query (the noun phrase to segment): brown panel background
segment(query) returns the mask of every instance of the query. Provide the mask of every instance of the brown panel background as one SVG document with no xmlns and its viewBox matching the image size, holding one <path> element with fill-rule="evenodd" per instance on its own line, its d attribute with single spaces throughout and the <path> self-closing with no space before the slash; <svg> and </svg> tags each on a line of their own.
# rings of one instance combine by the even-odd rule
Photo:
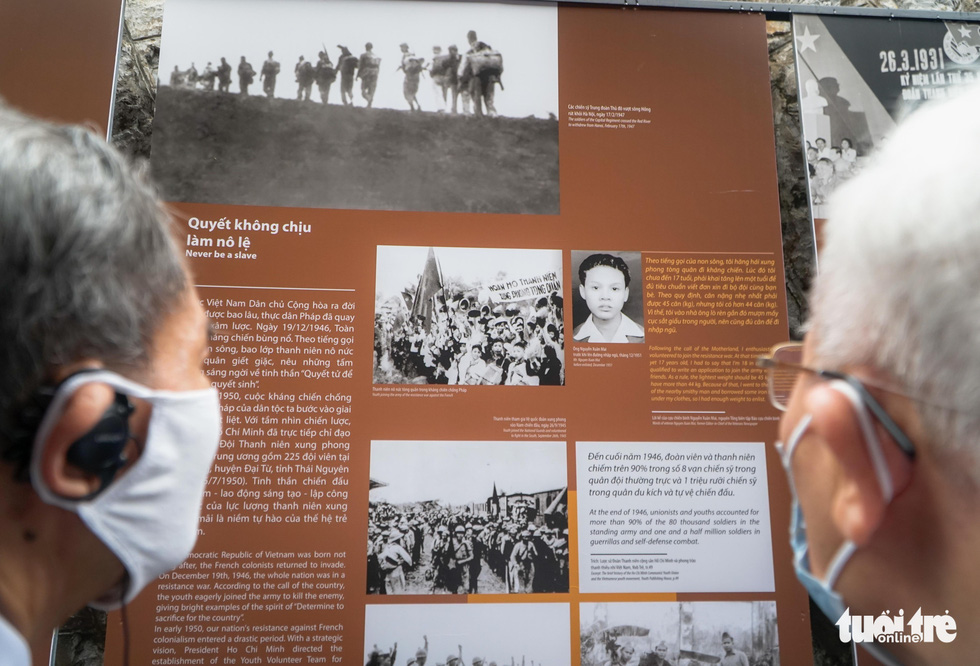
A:
<svg viewBox="0 0 980 666">
<path fill-rule="evenodd" d="M 243 218 L 283 224 L 293 221 L 313 226 L 304 236 L 249 233 L 256 261 L 192 260 L 199 285 L 243 285 L 356 290 L 355 379 L 340 385 L 309 380 L 290 380 L 289 391 L 344 391 L 353 394 L 350 507 L 347 524 L 302 529 L 286 525 L 210 525 L 198 548 L 229 551 L 273 547 L 282 550 L 348 550 L 347 607 L 340 617 L 346 628 L 344 663 L 355 663 L 363 641 L 365 603 L 460 603 L 461 596 L 369 598 L 364 593 L 368 465 L 372 439 L 489 440 L 506 437 L 494 416 L 559 416 L 567 418 L 570 489 L 575 485 L 575 440 L 643 441 L 710 440 L 773 441 L 776 429 L 772 423 L 752 428 L 656 428 L 651 425 L 647 356 L 605 368 L 575 367 L 572 362 L 571 307 L 566 307 L 566 387 L 472 387 L 450 398 L 374 397 L 371 382 L 372 337 L 377 245 L 549 248 L 563 251 L 565 299 L 574 298 L 570 250 L 772 252 L 783 275 L 764 17 L 722 13 L 582 7 L 559 8 L 559 49 L 561 214 L 553 216 L 294 209 L 179 203 L 179 214 L 209 220 Z M 793 577 L 785 531 L 789 518 L 789 496 L 776 454 L 767 447 L 776 593 L 678 595 L 697 600 L 776 599 L 778 606 L 781 661 L 788 665 L 812 660 L 805 595 Z M 565 111 L 571 103 L 651 107 L 650 123 L 629 131 L 568 128 Z M 149 661 L 152 644 L 155 596 L 152 587 L 130 608 L 134 661 Z M 765 345 L 786 338 L 785 319 L 780 326 L 747 328 L 725 337 L 726 344 Z M 575 618 L 580 597 L 574 577 L 569 595 L 549 595 L 546 601 L 571 602 Z M 719 331 L 706 331 L 693 339 L 663 341 L 673 344 L 719 343 Z M 109 663 L 119 663 L 117 624 L 110 619 Z M 588 595 L 588 600 L 637 601 L 633 595 Z M 201 297 L 251 297 L 219 289 L 205 289 Z M 734 414 L 761 413 L 765 406 L 754 404 L 729 409 Z M 277 390 L 277 381 L 265 381 L 261 390 Z M 780 308 L 785 314 L 785 300 L 780 287 Z M 647 345 L 659 342 L 648 333 Z M 578 626 L 571 626 L 573 645 Z"/>
<path fill-rule="evenodd" d="M 0 3 L 0 95 L 10 104 L 32 114 L 66 122 L 95 124 L 105 135 L 110 119 L 110 102 L 112 94 L 122 0 L 31 0 L 27 2 L 11 0 Z"/>
</svg>

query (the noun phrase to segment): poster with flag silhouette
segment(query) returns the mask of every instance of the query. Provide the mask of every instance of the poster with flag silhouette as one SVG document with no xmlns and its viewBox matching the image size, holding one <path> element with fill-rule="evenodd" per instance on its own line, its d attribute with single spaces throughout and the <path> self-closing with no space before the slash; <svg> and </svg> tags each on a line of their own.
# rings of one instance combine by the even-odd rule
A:
<svg viewBox="0 0 980 666">
<path fill-rule="evenodd" d="M 980 23 L 799 15 L 794 17 L 795 50 L 798 76 L 800 112 L 807 165 L 811 212 L 814 220 L 826 218 L 827 199 L 837 187 L 860 171 L 866 160 L 900 121 L 923 103 L 955 96 L 959 88 L 980 79 Z"/>
<path fill-rule="evenodd" d="M 377 247 L 374 384 L 444 384 L 530 386 L 559 385 L 564 383 L 564 335 L 562 261 L 560 250 L 389 246 Z"/>
</svg>

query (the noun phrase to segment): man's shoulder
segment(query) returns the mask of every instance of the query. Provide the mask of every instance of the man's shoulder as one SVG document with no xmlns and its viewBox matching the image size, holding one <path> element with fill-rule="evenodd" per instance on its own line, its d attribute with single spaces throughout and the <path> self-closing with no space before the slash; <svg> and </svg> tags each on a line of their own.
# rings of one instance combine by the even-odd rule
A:
<svg viewBox="0 0 980 666">
<path fill-rule="evenodd" d="M 641 326 L 625 314 L 622 315 L 621 330 L 630 343 L 642 343 L 645 339 L 645 332 L 642 326 Z"/>
<path fill-rule="evenodd" d="M 584 321 L 574 327 L 572 336 L 574 340 L 581 341 L 588 341 L 591 336 L 596 332 L 595 326 L 592 320 L 591 313 Z"/>
</svg>

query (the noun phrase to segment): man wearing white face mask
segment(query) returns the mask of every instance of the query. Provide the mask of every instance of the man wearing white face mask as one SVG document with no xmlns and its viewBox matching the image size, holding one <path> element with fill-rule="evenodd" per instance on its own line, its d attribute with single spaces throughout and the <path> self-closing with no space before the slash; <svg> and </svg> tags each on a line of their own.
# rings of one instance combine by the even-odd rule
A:
<svg viewBox="0 0 980 666">
<path fill-rule="evenodd" d="M 203 489 L 221 431 L 217 395 L 202 371 L 208 347 L 207 320 L 170 231 L 168 217 L 151 188 L 132 174 L 124 160 L 96 136 L 81 128 L 59 127 L 31 119 L 0 105 L 0 419 L 0 662 L 20 666 L 48 647 L 52 630 L 85 604 L 112 609 L 132 599 L 145 585 L 180 563 L 194 546 Z"/>
<path fill-rule="evenodd" d="M 795 499 L 791 537 L 798 576 L 817 605 L 841 630 L 887 664 L 975 664 L 980 653 L 980 574 L 977 567 L 980 539 L 980 350 L 980 161 L 980 89 L 972 89 L 956 100 L 920 110 L 895 132 L 871 166 L 834 194 L 811 303 L 811 318 L 805 344 L 778 348 L 759 363 L 769 368 L 771 401 L 785 412 L 780 426 L 781 452 Z M 882 617 L 899 618 L 891 639 L 872 641 L 865 616 Z"/>
</svg>

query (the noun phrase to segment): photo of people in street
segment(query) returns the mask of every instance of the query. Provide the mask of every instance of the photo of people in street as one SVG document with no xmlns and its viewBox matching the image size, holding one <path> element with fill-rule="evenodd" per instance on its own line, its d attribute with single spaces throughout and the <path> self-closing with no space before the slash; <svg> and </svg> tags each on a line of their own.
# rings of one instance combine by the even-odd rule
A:
<svg viewBox="0 0 980 666">
<path fill-rule="evenodd" d="M 544 5 L 381 0 L 167 0 L 165 11 L 151 152 L 154 173 L 168 199 L 195 202 L 352 209 L 551 214 L 559 213 L 558 148 L 557 7 Z"/>
<path fill-rule="evenodd" d="M 367 605 L 365 613 L 365 634 L 364 663 L 368 666 L 490 666 L 566 666 L 571 663 L 569 632 L 569 605 L 565 603 L 523 603 L 519 604 L 401 604 Z"/>
<path fill-rule="evenodd" d="M 648 602 L 626 603 L 582 603 L 580 609 L 581 639 L 581 662 L 583 666 L 705 666 L 716 664 L 723 666 L 779 666 L 776 606 L 774 601 L 733 601 L 729 602 Z"/>
<path fill-rule="evenodd" d="M 555 250 L 381 246 L 377 249 L 374 374 L 374 384 L 433 384 L 483 386 L 556 386 L 564 384 L 565 370 L 561 251 Z"/>
<path fill-rule="evenodd" d="M 376 441 L 371 444 L 370 493 L 368 532 L 368 594 L 519 594 L 568 592 L 568 526 L 567 459 L 565 442 L 514 442 Z"/>
</svg>

